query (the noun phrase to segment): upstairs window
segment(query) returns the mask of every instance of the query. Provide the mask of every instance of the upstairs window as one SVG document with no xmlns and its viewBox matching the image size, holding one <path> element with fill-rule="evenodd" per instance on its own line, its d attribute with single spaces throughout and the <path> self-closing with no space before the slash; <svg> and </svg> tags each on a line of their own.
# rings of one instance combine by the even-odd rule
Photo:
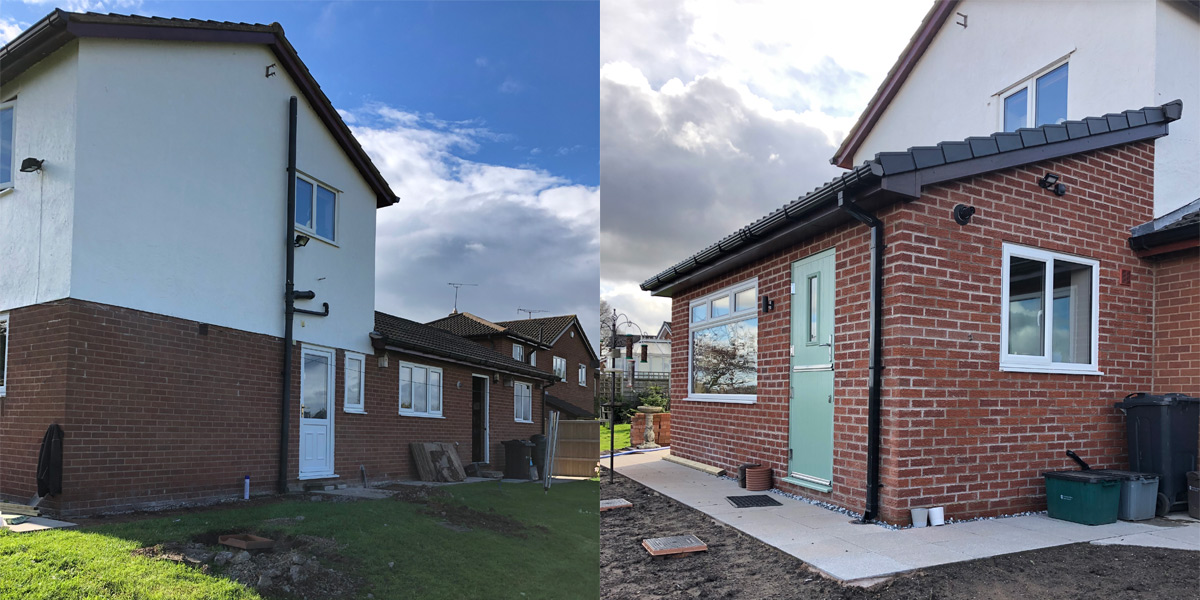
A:
<svg viewBox="0 0 1200 600">
<path fill-rule="evenodd" d="M 553 359 L 553 371 L 560 381 L 566 381 L 567 362 L 565 358 L 555 356 Z"/>
<path fill-rule="evenodd" d="M 1037 74 L 1002 93 L 1002 124 L 1004 132 L 1012 132 L 1023 127 L 1035 127 L 1043 125 L 1061 123 L 1067 119 L 1068 63 L 1061 63 Z"/>
<path fill-rule="evenodd" d="M 336 217 L 337 193 L 332 189 L 315 181 L 301 176 L 297 176 L 296 183 L 296 226 L 301 229 L 318 237 L 332 242 L 336 240 Z"/>
<path fill-rule="evenodd" d="M 512 355 L 513 359 L 519 362 L 525 362 L 524 357 L 524 346 L 517 344 L 513 344 L 513 350 Z"/>
<path fill-rule="evenodd" d="M 0 103 L 0 189 L 10 188 L 13 184 L 13 175 L 16 170 L 14 160 L 14 101 Z"/>
<path fill-rule="evenodd" d="M 689 399 L 750 403 L 756 400 L 757 372 L 757 281 L 752 280 L 693 301 L 689 307 L 692 321 L 690 340 L 689 373 Z"/>
<path fill-rule="evenodd" d="M 1003 245 L 1004 270 L 1002 288 L 1001 370 L 1010 371 L 1098 374 L 1098 280 L 1099 264 L 1096 260 L 1008 244 Z"/>
<path fill-rule="evenodd" d="M 587 367 L 583 364 L 578 364 L 578 385 L 587 387 Z"/>
</svg>

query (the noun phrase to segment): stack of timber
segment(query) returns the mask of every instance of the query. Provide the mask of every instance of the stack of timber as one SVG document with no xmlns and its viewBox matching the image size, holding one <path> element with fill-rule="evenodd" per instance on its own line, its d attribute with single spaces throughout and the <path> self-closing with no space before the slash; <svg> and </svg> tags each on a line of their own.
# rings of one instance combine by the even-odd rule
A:
<svg viewBox="0 0 1200 600">
<path fill-rule="evenodd" d="M 463 481 L 466 477 L 463 466 L 454 445 L 450 443 L 430 442 L 414 442 L 409 445 L 421 481 L 440 482 L 454 482 Z"/>
</svg>

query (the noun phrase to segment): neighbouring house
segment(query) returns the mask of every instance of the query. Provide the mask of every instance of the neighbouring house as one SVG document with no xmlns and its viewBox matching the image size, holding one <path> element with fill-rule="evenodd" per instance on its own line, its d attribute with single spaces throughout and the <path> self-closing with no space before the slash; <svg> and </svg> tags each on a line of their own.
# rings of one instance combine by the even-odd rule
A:
<svg viewBox="0 0 1200 600">
<path fill-rule="evenodd" d="M 453 333 L 535 367 L 553 372 L 558 383 L 546 392 L 546 409 L 559 412 L 565 419 L 590 419 L 594 417 L 593 410 L 599 359 L 581 327 L 575 315 L 569 315 L 495 322 L 464 312 L 455 312 L 443 318 L 432 321 L 426 325 Z"/>
<path fill-rule="evenodd" d="M 264 25 L 55 11 L 0 49 L 0 374 L 0 498 L 24 502 L 35 493 L 39 442 L 49 424 L 65 429 L 63 494 L 43 501 L 41 506 L 65 516 L 240 496 L 245 476 L 254 494 L 281 492 L 312 484 L 391 480 L 415 475 L 407 444 L 416 441 L 458 441 L 461 460 L 493 457 L 503 436 L 526 436 L 541 429 L 542 390 L 550 375 L 490 353 L 468 352 L 422 327 L 375 312 L 375 211 L 399 201 L 275 23 Z"/>
<path fill-rule="evenodd" d="M 378 405 L 385 418 L 363 423 L 387 432 L 387 443 L 396 446 L 387 454 L 375 452 L 376 472 L 397 464 L 409 467 L 407 443 L 411 441 L 440 441 L 458 443 L 463 461 L 487 463 L 501 470 L 505 464 L 502 442 L 513 439 L 529 439 L 532 434 L 545 433 L 543 405 L 550 400 L 545 390 L 553 385 L 561 385 L 556 374 L 541 370 L 446 331 L 376 311 L 373 341 L 376 359 L 372 365 L 368 401 Z M 365 431 L 355 437 L 364 447 L 353 455 L 369 455 L 370 445 L 382 442 Z M 392 478 L 412 478 L 416 473 L 410 470 L 388 475 Z M 399 397 L 399 416 L 392 410 Z M 433 420 L 422 421 L 404 417 L 425 417 Z"/>
<path fill-rule="evenodd" d="M 847 169 L 873 158 L 876 153 L 1028 127 L 1103 114 L 1118 108 L 1161 105 L 1178 98 L 1188 107 L 1200 106 L 1200 0 L 1152 0 L 1137 2 L 1076 2 L 947 0 L 934 3 L 915 34 L 833 157 L 832 163 Z M 1200 119 L 1185 119 L 1172 126 L 1171 136 L 1157 141 L 1153 163 L 1155 216 L 1164 215 L 1200 196 L 1200 170 L 1195 163 L 1200 151 Z"/>
<path fill-rule="evenodd" d="M 901 523 L 911 507 L 942 506 L 956 519 L 1044 509 L 1043 471 L 1074 467 L 1063 453 L 1072 449 L 1098 467 L 1127 468 L 1124 418 L 1112 404 L 1133 391 L 1198 392 L 1197 288 L 1200 254 L 1194 208 L 1154 219 L 1157 145 L 1180 120 L 1183 104 L 1173 103 L 879 155 L 644 282 L 641 288 L 672 300 L 672 328 L 682 334 L 672 353 L 672 454 L 732 470 L 745 462 L 772 466 L 778 488 L 864 513 L 865 518 Z"/>
</svg>

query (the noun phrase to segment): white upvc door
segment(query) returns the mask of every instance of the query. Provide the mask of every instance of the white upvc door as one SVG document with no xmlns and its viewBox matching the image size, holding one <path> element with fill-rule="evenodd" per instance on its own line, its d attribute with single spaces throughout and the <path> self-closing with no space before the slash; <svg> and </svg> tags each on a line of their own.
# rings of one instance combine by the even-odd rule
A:
<svg viewBox="0 0 1200 600">
<path fill-rule="evenodd" d="M 304 479 L 334 477 L 334 441 L 333 416 L 335 412 L 334 377 L 336 362 L 336 351 L 320 348 L 304 347 L 301 352 L 300 444 L 299 478 Z"/>
</svg>

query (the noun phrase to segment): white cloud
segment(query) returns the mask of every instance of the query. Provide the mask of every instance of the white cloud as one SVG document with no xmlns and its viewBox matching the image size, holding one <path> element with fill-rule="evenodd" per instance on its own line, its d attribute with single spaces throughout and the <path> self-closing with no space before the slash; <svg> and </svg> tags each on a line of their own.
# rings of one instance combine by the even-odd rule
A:
<svg viewBox="0 0 1200 600">
<path fill-rule="evenodd" d="M 6 44 L 17 37 L 28 25 L 19 23 L 15 21 L 4 17 L 0 17 L 0 44 Z"/>
<path fill-rule="evenodd" d="M 483 163 L 466 158 L 488 142 L 506 139 L 477 122 L 450 122 L 379 104 L 347 112 L 356 120 L 352 130 L 401 199 L 398 204 L 377 212 L 377 306 L 381 310 L 423 322 L 446 315 L 453 305 L 452 281 L 479 284 L 459 291 L 459 308 L 496 320 L 517 318 L 516 308 L 532 306 L 558 314 L 580 314 L 591 338 L 599 326 L 592 323 L 599 294 L 599 188 L 578 185 L 544 170 Z"/>
<path fill-rule="evenodd" d="M 501 93 L 512 94 L 516 94 L 522 91 L 524 87 L 521 83 L 511 77 L 506 77 L 504 81 L 498 89 Z"/>
<path fill-rule="evenodd" d="M 140 9 L 144 1 L 140 0 L 22 0 L 25 4 L 36 5 L 53 5 L 58 8 L 71 12 L 116 12 Z"/>
</svg>

